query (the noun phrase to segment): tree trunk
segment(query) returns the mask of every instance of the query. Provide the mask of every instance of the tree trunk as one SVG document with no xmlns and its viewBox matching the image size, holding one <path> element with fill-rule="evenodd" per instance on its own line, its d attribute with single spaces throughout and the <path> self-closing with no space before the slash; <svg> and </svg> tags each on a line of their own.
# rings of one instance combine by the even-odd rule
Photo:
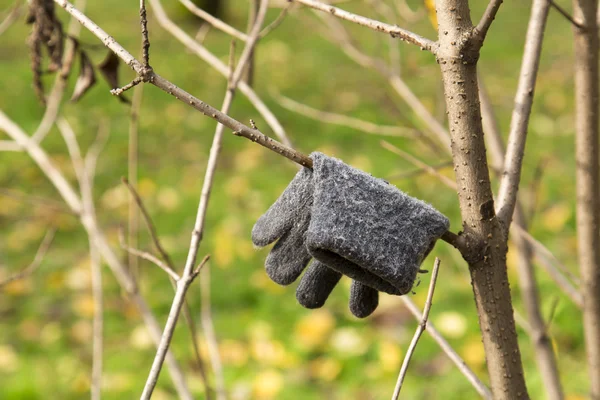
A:
<svg viewBox="0 0 600 400">
<path fill-rule="evenodd" d="M 442 72 L 451 138 L 451 145 L 463 225 L 462 237 L 466 240 L 467 251 L 462 252 L 469 266 L 486 356 L 492 392 L 495 399 L 527 399 L 528 395 L 523 374 L 521 358 L 517 337 L 506 265 L 507 237 L 495 213 L 483 134 L 476 69 L 479 53 L 480 41 L 474 37 L 468 1 L 464 0 L 438 0 L 436 4 L 439 27 L 439 37 L 438 62 Z"/>
<path fill-rule="evenodd" d="M 596 400 L 600 399 L 600 233 L 600 211 L 598 119 L 599 96 L 598 77 L 598 27 L 596 17 L 598 5 L 598 0 L 574 0 L 574 18 L 581 27 L 575 27 L 575 78 L 576 122 L 576 156 L 578 252 L 584 302 L 583 317 L 588 364 L 591 386 L 591 399 Z"/>
</svg>

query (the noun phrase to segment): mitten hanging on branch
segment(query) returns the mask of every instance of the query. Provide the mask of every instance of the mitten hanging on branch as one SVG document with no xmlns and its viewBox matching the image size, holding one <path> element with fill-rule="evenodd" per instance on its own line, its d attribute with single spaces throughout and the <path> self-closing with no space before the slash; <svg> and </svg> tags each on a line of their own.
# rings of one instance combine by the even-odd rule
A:
<svg viewBox="0 0 600 400">
<path fill-rule="evenodd" d="M 312 257 L 316 258 L 302 278 L 297 290 L 297 300 L 308 309 L 321 307 L 343 274 L 353 278 L 350 299 L 350 311 L 358 317 L 366 317 L 374 311 L 378 303 L 378 291 L 401 295 L 410 291 L 421 263 L 441 235 L 447 231 L 449 223 L 446 217 L 425 203 L 406 195 L 386 182 L 348 166 L 339 160 L 315 152 L 311 155 L 314 171 L 303 167 L 276 202 L 257 222 L 252 231 L 254 245 L 261 247 L 278 240 L 266 260 L 266 272 L 272 280 L 283 285 L 290 284 L 298 278 Z"/>
</svg>

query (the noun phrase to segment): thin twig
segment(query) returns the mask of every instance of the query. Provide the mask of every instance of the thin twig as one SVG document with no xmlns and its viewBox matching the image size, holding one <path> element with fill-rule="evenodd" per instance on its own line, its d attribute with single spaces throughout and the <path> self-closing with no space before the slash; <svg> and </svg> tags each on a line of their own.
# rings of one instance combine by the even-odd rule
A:
<svg viewBox="0 0 600 400">
<path fill-rule="evenodd" d="M 553 8 L 557 11 L 565 18 L 574 26 L 579 29 L 583 29 L 584 27 L 583 25 L 576 21 L 575 20 L 566 10 L 554 1 L 552 0 L 548 0 L 548 1 Z"/>
<path fill-rule="evenodd" d="M 128 169 L 127 167 L 128 181 L 132 188 L 137 188 L 138 182 L 138 165 L 139 147 L 138 143 L 139 131 L 139 119 L 143 96 L 144 85 L 139 85 L 134 90 L 132 102 L 130 110 L 128 136 Z M 134 248 L 138 248 L 139 218 L 139 210 L 134 196 L 131 196 L 128 203 L 127 238 L 128 247 Z M 130 254 L 128 261 L 128 265 L 133 275 L 139 278 L 138 258 Z"/>
<path fill-rule="evenodd" d="M 183 5 L 192 13 L 202 19 L 209 24 L 215 28 L 234 37 L 235 38 L 245 42 L 248 40 L 248 35 L 240 31 L 196 6 L 191 0 L 178 0 Z"/>
<path fill-rule="evenodd" d="M 35 256 L 32 262 L 25 268 L 20 272 L 15 274 L 0 282 L 0 289 L 10 283 L 14 281 L 28 277 L 36 271 L 40 265 L 46 254 L 53 240 L 56 230 L 57 229 L 51 228 L 46 233 L 39 246 Z"/>
<path fill-rule="evenodd" d="M 90 262 L 91 272 L 92 292 L 94 303 L 93 332 L 92 345 L 92 356 L 91 397 L 92 400 L 101 400 L 103 357 L 103 291 L 102 282 L 101 263 L 100 256 L 91 239 L 89 240 L 90 252 Z"/>
<path fill-rule="evenodd" d="M 181 279 L 177 283 L 177 289 L 159 347 L 143 391 L 141 399 L 150 399 L 157 382 L 166 352 L 169 347 L 177 320 L 189 286 L 197 274 L 193 270 L 203 233 L 206 211 L 220 147 L 221 135 L 218 131 L 224 128 L 217 128 L 210 153 L 208 165 L 197 214 L 188 254 Z M 260 6 L 254 26 L 250 33 L 239 62 L 231 78 L 224 102 L 224 109 L 228 109 L 232 101 L 235 88 L 240 80 L 251 55 L 266 14 L 269 0 L 261 0 Z M 221 114 L 226 115 L 227 110 Z"/>
<path fill-rule="evenodd" d="M 22 9 L 21 1 L 17 0 L 8 14 L 5 18 L 0 24 L 0 35 L 2 35 L 19 17 L 21 13 Z"/>
<path fill-rule="evenodd" d="M 387 33 L 396 38 L 418 46 L 435 54 L 437 50 L 437 43 L 432 41 L 412 32 L 393 25 L 388 24 L 349 12 L 333 6 L 314 0 L 290 0 L 318 10 L 326 12 L 341 19 L 346 20 L 377 31 Z"/>
<path fill-rule="evenodd" d="M 259 40 L 265 37 L 271 33 L 281 25 L 287 16 L 289 12 L 293 5 L 294 4 L 290 2 L 283 8 L 280 13 L 273 22 L 268 25 L 261 31 L 259 35 Z"/>
<path fill-rule="evenodd" d="M 426 330 L 429 313 L 432 306 L 432 300 L 439 270 L 440 260 L 436 257 L 434 264 L 428 293 L 421 320 L 417 328 L 410 345 L 405 356 L 392 397 L 392 400 L 397 400 L 399 396 L 408 368 L 410 362 L 422 333 Z"/>
<path fill-rule="evenodd" d="M 492 23 L 493 22 L 500 7 L 504 0 L 490 0 L 486 9 L 481 19 L 475 28 L 474 34 L 479 38 L 480 43 L 484 43 L 483 42 Z"/>
<path fill-rule="evenodd" d="M 443 144 L 444 151 L 449 152 L 450 146 L 450 137 L 448 132 L 435 118 L 423 104 L 405 82 L 394 70 L 389 68 L 383 60 L 370 56 L 363 51 L 355 44 L 347 31 L 341 23 L 336 18 L 331 18 L 324 14 L 315 12 L 316 15 L 326 24 L 329 29 L 329 36 L 331 40 L 340 45 L 341 48 L 348 57 L 360 66 L 373 69 L 386 79 L 387 79 L 390 85 L 415 114 L 423 123 L 426 128 L 435 136 L 435 140 Z"/>
<path fill-rule="evenodd" d="M 60 194 L 73 213 L 78 214 L 82 225 L 111 270 L 120 285 L 128 294 L 138 309 L 156 345 L 159 343 L 161 330 L 159 325 L 151 310 L 138 291 L 136 284 L 128 273 L 126 269 L 109 245 L 104 235 L 100 230 L 94 215 L 82 213 L 83 206 L 80 198 L 61 172 L 52 162 L 41 146 L 28 135 L 0 110 L 0 128 L 6 131 L 9 136 L 18 143 L 36 164 Z M 192 399 L 183 374 L 173 354 L 169 352 L 166 357 L 166 361 L 171 378 L 178 395 L 184 399 Z"/>
<path fill-rule="evenodd" d="M 169 254 L 163 247 L 153 221 L 140 195 L 130 183 L 124 180 L 124 182 L 131 194 L 132 200 L 137 207 L 141 210 L 144 221 L 155 247 L 158 251 L 163 261 L 149 253 L 129 248 L 125 245 L 124 249 L 129 252 L 129 254 L 143 258 L 154 263 L 169 274 L 173 289 L 177 289 L 177 282 L 180 277 L 175 271 L 175 266 Z M 195 323 L 190 310 L 189 304 L 185 301 L 183 307 L 183 313 L 186 324 L 189 330 L 195 357 L 199 371 L 205 390 L 206 399 L 209 400 L 213 398 L 211 389 L 200 352 L 196 340 L 197 337 Z M 121 234 L 120 239 L 121 245 L 124 246 L 124 240 Z"/>
<path fill-rule="evenodd" d="M 583 297 L 579 289 L 565 276 L 565 272 L 568 272 L 567 268 L 557 260 L 555 256 L 541 243 L 534 238 L 526 231 L 519 226 L 515 224 L 515 232 L 520 235 L 531 244 L 535 252 L 536 257 L 539 263 L 555 282 L 563 291 L 579 308 L 583 308 Z"/>
<path fill-rule="evenodd" d="M 210 268 L 207 268 L 201 273 L 199 281 L 201 294 L 201 322 L 206 341 L 209 357 L 215 377 L 218 400 L 226 400 L 225 383 L 222 363 L 212 316 L 211 297 L 211 291 Z"/>
<path fill-rule="evenodd" d="M 468 366 L 464 360 L 460 356 L 444 338 L 438 330 L 437 330 L 432 322 L 428 322 L 426 331 L 437 343 L 443 351 L 455 365 L 458 369 L 467 379 L 483 399 L 490 400 L 492 399 L 492 395 L 489 389 L 476 375 Z M 409 296 L 401 296 L 400 298 L 404 304 L 418 322 L 422 319 L 422 313 Z"/>
<path fill-rule="evenodd" d="M 121 247 L 130 254 L 137 257 L 144 259 L 151 262 L 160 268 L 168 274 L 173 280 L 178 281 L 180 278 L 178 274 L 168 265 L 150 253 L 140 250 L 128 246 L 124 239 L 122 232 L 119 232 L 119 239 Z"/>
<path fill-rule="evenodd" d="M 527 32 L 520 75 L 510 127 L 510 131 L 508 140 L 503 174 L 497 198 L 497 217 L 503 223 L 505 231 L 508 232 L 517 200 L 517 194 L 520 180 L 530 114 L 532 107 L 545 27 L 550 6 L 547 0 L 537 0 L 533 3 L 531 16 Z"/>
<path fill-rule="evenodd" d="M 437 171 L 446 168 L 453 166 L 452 161 L 448 161 L 437 164 L 432 165 L 428 165 L 428 168 L 418 168 L 410 171 L 389 175 L 384 179 L 389 180 L 393 180 L 408 179 L 413 178 L 425 173 L 429 173 L 428 169 L 429 170 L 433 169 Z"/>
<path fill-rule="evenodd" d="M 122 87 L 113 89 L 110 90 L 110 93 L 115 96 L 119 96 L 125 92 L 131 89 L 144 81 L 142 77 L 136 77 L 130 82 Z"/>
<path fill-rule="evenodd" d="M 435 176 L 443 182 L 447 186 L 456 190 L 457 187 L 456 182 L 442 174 L 436 169 L 408 153 L 399 148 L 384 140 L 381 140 L 380 143 L 383 148 L 396 154 L 407 160 L 416 166 L 424 170 L 431 175 Z"/>
<path fill-rule="evenodd" d="M 147 27 L 147 16 L 146 5 L 145 0 L 140 0 L 140 12 L 139 10 L 142 39 L 142 60 L 144 68 L 150 68 L 149 61 L 149 47 L 150 49 L 149 33 Z"/>
<path fill-rule="evenodd" d="M 546 329 L 541 310 L 540 299 L 538 291 L 538 286 L 533 263 L 533 256 L 536 251 L 531 244 L 521 235 L 512 230 L 512 239 L 518 249 L 517 262 L 520 289 L 527 316 L 520 324 L 527 323 L 527 331 L 533 343 L 537 364 L 542 378 L 545 384 L 546 393 L 549 400 L 562 400 L 564 396 L 562 388 L 554 350 Z M 478 77 L 484 129 L 493 170 L 500 176 L 505 153 L 502 137 L 491 102 L 482 80 Z M 517 199 L 514 214 L 514 226 L 524 230 L 528 229 L 521 202 Z M 519 320 L 515 311 L 515 320 Z"/>
<path fill-rule="evenodd" d="M 105 120 L 101 120 L 98 128 L 98 132 L 94 141 L 88 150 L 84 159 L 85 166 L 91 182 L 93 184 L 97 162 L 100 153 L 104 148 L 107 142 L 110 135 L 110 125 L 108 119 L 103 119 Z"/>
<path fill-rule="evenodd" d="M 160 0 L 149 0 L 157 21 L 160 25 L 191 51 L 206 62 L 223 76 L 227 78 L 229 73 L 229 69 L 221 60 L 192 38 L 175 23 L 169 19 L 162 6 Z M 272 130 L 282 143 L 289 147 L 293 147 L 284 129 L 273 112 L 267 106 L 251 87 L 244 82 L 240 82 L 238 88 L 261 115 Z"/>
<path fill-rule="evenodd" d="M 98 38 L 128 65 L 139 74 L 147 74 L 146 79 L 159 88 L 199 111 L 233 130 L 235 135 L 245 137 L 290 159 L 304 166 L 312 165 L 312 161 L 305 156 L 267 136 L 258 130 L 247 126 L 198 99 L 152 71 L 146 71 L 141 63 L 137 60 L 108 34 L 66 0 L 56 0 L 54 1 L 70 13 Z M 241 81 L 239 90 L 244 91 L 244 85 Z"/>
<path fill-rule="evenodd" d="M 414 137 L 418 133 L 415 129 L 398 126 L 391 126 L 379 125 L 356 118 L 334 113 L 318 110 L 279 94 L 275 96 L 279 104 L 289 110 L 321 122 L 339 125 L 349 127 L 369 134 L 376 135 L 398 137 Z"/>
<path fill-rule="evenodd" d="M 169 255 L 163 247 L 159 239 L 157 231 L 155 226 L 141 198 L 135 189 L 127 179 L 122 178 L 122 182 L 125 184 L 138 207 L 141 212 L 146 225 L 149 232 L 154 245 L 161 256 L 169 266 L 173 267 L 173 263 Z"/>
<path fill-rule="evenodd" d="M 16 199 L 20 201 L 26 202 L 30 204 L 39 205 L 45 207 L 54 211 L 63 213 L 73 215 L 72 211 L 64 206 L 59 202 L 53 199 L 32 195 L 26 194 L 22 192 L 12 189 L 4 188 L 0 188 L 0 195 L 2 195 Z"/>
</svg>

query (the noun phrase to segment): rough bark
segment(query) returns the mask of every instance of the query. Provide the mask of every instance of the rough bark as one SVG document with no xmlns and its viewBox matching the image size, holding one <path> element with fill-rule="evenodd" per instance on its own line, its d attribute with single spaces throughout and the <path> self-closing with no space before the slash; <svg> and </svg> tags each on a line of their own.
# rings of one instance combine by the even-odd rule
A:
<svg viewBox="0 0 600 400">
<path fill-rule="evenodd" d="M 574 27 L 575 39 L 575 85 L 576 117 L 576 157 L 578 253 L 584 302 L 583 316 L 587 358 L 590 377 L 590 397 L 594 400 L 600 399 L 600 235 L 599 237 L 600 215 L 599 162 L 598 115 L 599 100 L 598 72 L 598 26 L 596 18 L 598 6 L 598 0 L 573 0 L 574 9 L 573 16 L 581 27 Z"/>
<path fill-rule="evenodd" d="M 495 399 L 528 399 L 518 344 L 506 266 L 507 238 L 495 214 L 483 134 L 476 69 L 481 41 L 474 33 L 474 29 L 467 0 L 438 0 L 436 4 L 439 27 L 439 47 L 437 55 L 443 78 L 449 125 L 452 139 L 451 145 L 460 206 L 463 223 L 463 236 L 466 240 L 469 249 L 462 254 L 469 266 L 485 351 L 492 392 Z"/>
</svg>

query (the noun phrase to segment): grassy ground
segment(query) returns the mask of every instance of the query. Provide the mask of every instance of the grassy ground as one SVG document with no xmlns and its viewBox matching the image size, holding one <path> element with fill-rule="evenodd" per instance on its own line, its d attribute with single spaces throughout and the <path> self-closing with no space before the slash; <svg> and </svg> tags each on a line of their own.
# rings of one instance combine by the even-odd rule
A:
<svg viewBox="0 0 600 400">
<path fill-rule="evenodd" d="M 398 299 L 382 294 L 379 312 L 364 321 L 353 318 L 347 308 L 349 281 L 343 281 L 321 311 L 304 310 L 295 302 L 294 287 L 281 288 L 268 280 L 262 267 L 267 250 L 254 251 L 249 238 L 252 224 L 278 196 L 297 170 L 293 164 L 245 140 L 227 134 L 208 213 L 208 224 L 200 255 L 210 253 L 213 313 L 224 364 L 226 383 L 234 399 L 385 399 L 391 394 L 400 364 L 416 324 Z M 0 399 L 87 398 L 91 363 L 91 320 L 93 309 L 90 291 L 88 242 L 75 218 L 46 205 L 32 204 L 0 193 L 0 276 L 7 276 L 28 264 L 48 226 L 57 226 L 56 240 L 36 275 L 8 286 L 0 295 Z M 381 148 L 378 137 L 308 119 L 283 109 L 271 95 L 273 89 L 309 105 L 387 125 L 421 126 L 416 118 L 380 76 L 353 63 L 314 29 L 320 23 L 309 10 L 297 11 L 261 43 L 257 52 L 256 89 L 275 113 L 300 151 L 320 150 L 393 183 L 406 192 L 430 202 L 451 218 L 453 230 L 461 229 L 456 194 L 425 174 L 408 179 L 393 178 L 415 167 Z M 569 24 L 557 15 L 550 15 L 524 168 L 523 199 L 531 219 L 532 233 L 576 274 L 574 218 L 574 179 L 571 33 Z M 140 126 L 140 191 L 157 225 L 166 248 L 179 265 L 184 263 L 215 123 L 152 87 L 146 87 Z M 102 81 L 77 104 L 64 103 L 64 112 L 84 147 L 90 146 L 102 121 L 110 124 L 111 137 L 99 163 L 95 192 L 101 223 L 116 247 L 117 230 L 127 219 L 127 194 L 119 179 L 127 174 L 128 108 L 111 97 Z M 107 400 L 139 396 L 155 351 L 136 310 L 119 289 L 109 271 L 105 270 L 105 360 L 103 393 Z M 443 260 L 431 319 L 484 381 L 485 361 L 466 266 L 458 254 L 442 242 L 425 263 L 432 264 L 434 254 Z M 482 53 L 480 65 L 503 131 L 507 132 L 528 15 L 528 1 L 504 4 Z M 44 111 L 33 95 L 26 42 L 29 28 L 20 19 L 0 39 L 0 108 L 28 132 L 34 131 Z M 541 270 L 539 274 L 542 307 L 547 316 L 558 299 L 550 330 L 569 399 L 582 399 L 587 387 L 580 314 Z M 181 46 L 151 19 L 151 63 L 159 73 L 216 107 L 221 104 L 226 80 Z M 477 399 L 476 393 L 429 337 L 423 335 L 404 386 L 404 399 Z M 430 110 L 443 119 L 440 75 L 434 60 L 429 54 L 400 43 L 402 76 Z M 59 196 L 27 156 L 0 152 L 0 187 L 60 201 Z M 139 49 L 136 2 L 106 1 L 88 3 L 88 14 L 128 49 Z M 157 316 L 167 316 L 173 293 L 164 274 L 154 266 L 142 262 L 142 290 Z M 191 389 L 200 396 L 202 386 L 194 369 L 189 334 L 180 326 L 172 346 L 187 373 Z M 523 329 L 518 329 L 531 398 L 543 398 L 543 385 L 535 366 L 531 343 Z M 386 56 L 387 37 L 362 28 L 347 25 L 371 53 Z M 58 132 L 52 131 L 44 145 L 57 164 L 73 179 L 66 150 Z M 409 139 L 390 138 L 393 143 L 435 165 L 448 159 Z M 243 122 L 253 118 L 262 129 L 267 126 L 246 99 L 239 95 L 230 114 Z M 226 35 L 212 31 L 204 43 L 225 62 L 229 46 Z M 230 0 L 227 20 L 240 28 L 246 25 L 246 10 Z M 168 11 L 192 35 L 198 27 L 179 6 L 170 5 Z M 106 53 L 92 35 L 82 32 L 82 42 L 97 63 Z M 516 309 L 522 314 L 513 252 L 509 254 L 509 267 Z M 162 373 L 155 399 L 175 397 L 167 373 Z M 427 18 L 406 26 L 432 38 L 436 35 Z M 195 285 L 188 296 L 193 311 L 199 311 L 199 288 Z M 375 16 L 362 2 L 352 1 L 343 7 Z M 418 304 L 424 303 L 428 274 L 413 297 Z M 151 248 L 146 232 L 141 234 L 141 248 Z M 473 15 L 481 15 L 482 2 L 474 2 Z M 7 0 L 0 0 L 0 12 L 12 4 Z M 122 70 L 123 83 L 134 75 Z M 278 10 L 270 10 L 268 20 L 275 18 Z M 205 352 L 206 346 L 202 336 L 197 339 Z M 441 171 L 452 178 L 451 168 Z"/>
</svg>

